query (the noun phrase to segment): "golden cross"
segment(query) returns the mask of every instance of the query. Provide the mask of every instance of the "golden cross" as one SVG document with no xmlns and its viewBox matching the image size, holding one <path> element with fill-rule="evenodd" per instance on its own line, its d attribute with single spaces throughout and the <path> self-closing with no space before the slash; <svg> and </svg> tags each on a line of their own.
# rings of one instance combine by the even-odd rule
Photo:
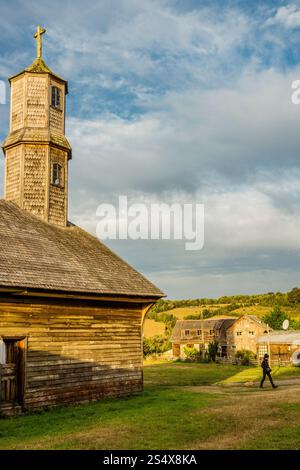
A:
<svg viewBox="0 0 300 470">
<path fill-rule="evenodd" d="M 35 33 L 33 37 L 36 39 L 37 39 L 37 58 L 41 58 L 42 56 L 42 36 L 46 31 L 47 30 L 43 28 L 39 25 L 37 28 L 37 32 Z"/>
</svg>

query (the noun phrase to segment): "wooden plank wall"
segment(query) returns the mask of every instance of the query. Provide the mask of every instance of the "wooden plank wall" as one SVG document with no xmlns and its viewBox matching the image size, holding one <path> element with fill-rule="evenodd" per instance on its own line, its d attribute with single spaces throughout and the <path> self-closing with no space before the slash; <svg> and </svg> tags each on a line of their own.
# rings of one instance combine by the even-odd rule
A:
<svg viewBox="0 0 300 470">
<path fill-rule="evenodd" d="M 269 349 L 270 356 L 270 360 L 271 366 L 280 365 L 287 365 L 291 364 L 291 356 L 293 352 L 296 348 L 292 348 L 291 345 L 287 344 L 270 344 L 270 351 Z"/>
<path fill-rule="evenodd" d="M 143 386 L 142 365 L 141 326 L 142 308 L 141 304 L 97 305 L 56 302 L 14 303 L 0 301 L 0 337 L 11 336 L 27 337 L 27 351 L 24 408 L 29 409 L 66 403 L 82 403 L 108 396 L 119 396 L 141 391 Z"/>
</svg>

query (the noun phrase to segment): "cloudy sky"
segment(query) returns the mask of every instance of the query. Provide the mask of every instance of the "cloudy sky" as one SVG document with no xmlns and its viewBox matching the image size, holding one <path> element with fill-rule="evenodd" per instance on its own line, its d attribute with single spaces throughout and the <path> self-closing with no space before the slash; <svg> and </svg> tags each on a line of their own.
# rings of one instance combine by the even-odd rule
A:
<svg viewBox="0 0 300 470">
<path fill-rule="evenodd" d="M 254 0 L 71 0 L 9 1 L 0 0 L 0 79 L 4 80 L 30 64 L 36 55 L 32 34 L 39 23 L 48 29 L 44 40 L 44 58 L 53 71 L 69 80 L 67 134 L 73 148 L 73 159 L 70 165 L 70 219 L 95 234 L 97 208 L 100 203 L 114 202 L 119 195 L 127 195 L 131 201 L 197 202 L 205 204 L 205 245 L 201 251 L 186 251 L 181 241 L 108 241 L 109 245 L 131 264 L 145 274 L 172 298 L 201 297 L 288 290 L 300 283 L 300 105 L 291 104 L 292 82 L 300 78 L 300 1 Z M 9 104 L 0 106 L 0 139 L 4 138 L 8 129 Z M 2 158 L 0 169 L 2 189 L 4 166 Z"/>
</svg>

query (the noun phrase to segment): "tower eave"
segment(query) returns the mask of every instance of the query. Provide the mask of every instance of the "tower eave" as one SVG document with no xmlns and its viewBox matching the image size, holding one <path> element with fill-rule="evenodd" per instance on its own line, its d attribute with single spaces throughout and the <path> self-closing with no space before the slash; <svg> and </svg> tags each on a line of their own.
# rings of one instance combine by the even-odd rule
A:
<svg viewBox="0 0 300 470">
<path fill-rule="evenodd" d="M 58 75 L 52 72 L 52 71 L 41 58 L 37 58 L 31 65 L 18 73 L 8 78 L 9 83 L 11 84 L 12 80 L 13 80 L 22 75 L 28 73 L 42 74 L 46 74 L 50 75 L 65 85 L 65 90 L 66 96 L 68 93 L 68 82 L 64 79 Z"/>
<path fill-rule="evenodd" d="M 20 129 L 10 134 L 3 142 L 1 146 L 4 154 L 10 148 L 14 147 L 18 145 L 27 144 L 31 144 L 50 145 L 51 147 L 55 147 L 64 151 L 68 153 L 68 160 L 72 159 L 72 149 L 70 144 L 65 136 L 57 135 L 53 133 L 46 133 L 42 130 L 32 129 Z"/>
</svg>

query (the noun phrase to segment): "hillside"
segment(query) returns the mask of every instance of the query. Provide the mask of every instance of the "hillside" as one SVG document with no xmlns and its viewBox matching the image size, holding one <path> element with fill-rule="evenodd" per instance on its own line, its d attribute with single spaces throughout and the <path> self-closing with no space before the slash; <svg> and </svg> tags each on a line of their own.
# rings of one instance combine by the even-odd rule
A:
<svg viewBox="0 0 300 470">
<path fill-rule="evenodd" d="M 163 335 L 164 324 L 169 326 L 168 331 L 170 331 L 177 320 L 181 320 L 191 318 L 209 318 L 213 316 L 226 317 L 239 316 L 245 314 L 255 315 L 260 318 L 271 312 L 275 307 L 279 307 L 282 312 L 288 317 L 300 325 L 300 288 L 295 288 L 287 293 L 272 293 L 252 295 L 239 295 L 228 297 L 222 297 L 218 299 L 209 299 L 205 298 L 193 299 L 171 300 L 160 300 L 152 309 L 148 314 L 145 326 L 145 336 L 149 338 L 158 334 Z"/>
<path fill-rule="evenodd" d="M 164 335 L 165 333 L 165 324 L 162 322 L 158 322 L 154 320 L 150 319 L 146 319 L 144 329 L 144 337 L 146 338 L 150 338 L 154 336 L 160 335 Z"/>
</svg>

